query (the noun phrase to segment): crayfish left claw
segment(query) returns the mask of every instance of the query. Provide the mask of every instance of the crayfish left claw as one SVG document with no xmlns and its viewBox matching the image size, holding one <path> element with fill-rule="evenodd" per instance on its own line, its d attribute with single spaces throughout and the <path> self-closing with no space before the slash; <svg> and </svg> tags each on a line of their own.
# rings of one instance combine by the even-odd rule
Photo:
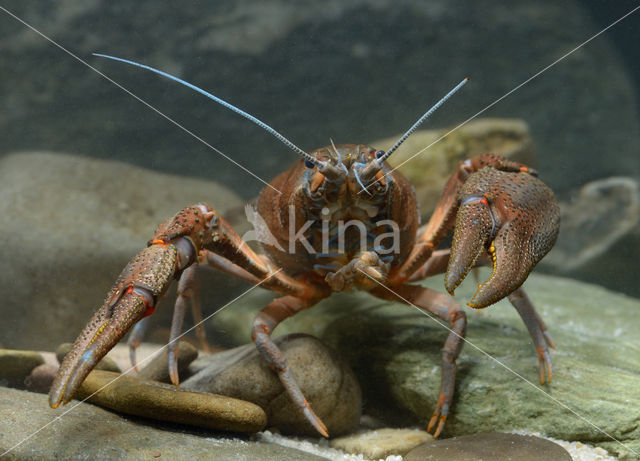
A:
<svg viewBox="0 0 640 461">
<path fill-rule="evenodd" d="M 152 313 L 158 296 L 165 291 L 173 277 L 178 252 L 175 245 L 152 245 L 142 251 L 126 266 L 101 307 L 96 312 L 76 340 L 70 351 L 64 359 L 54 379 L 49 394 L 49 403 L 52 409 L 69 402 L 84 380 L 94 367 L 139 320 Z"/>
<path fill-rule="evenodd" d="M 451 294 L 461 282 L 483 252 L 487 252 L 493 263 L 493 271 L 488 281 L 480 285 L 468 305 L 475 308 L 483 308 L 510 294 L 523 283 L 533 268 L 552 247 L 556 240 L 559 228 L 559 207 L 550 189 L 529 172 L 506 172 L 490 167 L 485 167 L 469 176 L 458 196 L 459 205 L 449 263 L 445 279 L 445 287 Z"/>
</svg>

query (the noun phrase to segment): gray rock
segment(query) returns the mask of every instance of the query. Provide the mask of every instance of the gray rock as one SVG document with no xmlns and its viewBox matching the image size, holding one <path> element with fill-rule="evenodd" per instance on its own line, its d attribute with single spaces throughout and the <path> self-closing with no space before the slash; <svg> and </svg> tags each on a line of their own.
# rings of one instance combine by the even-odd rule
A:
<svg viewBox="0 0 640 461">
<path fill-rule="evenodd" d="M 115 361 L 109 357 L 104 356 L 97 364 L 94 369 L 114 372 L 119 373 L 122 371 Z M 61 364 L 64 358 L 68 353 L 71 349 L 73 343 L 61 343 L 56 349 L 56 358 L 59 364 Z"/>
<path fill-rule="evenodd" d="M 488 433 L 457 437 L 425 443 L 411 451 L 404 457 L 404 461 L 426 461 L 430 460 L 465 461 L 491 460 L 496 461 L 510 461 L 514 460 L 523 461 L 572 461 L 571 457 L 565 449 L 554 443 L 538 437 L 503 433 Z"/>
<path fill-rule="evenodd" d="M 0 326 L 0 336 L 7 347 L 51 350 L 63 341 L 72 341 L 99 305 L 125 264 L 142 248 L 153 234 L 156 226 L 185 206 L 207 200 L 217 201 L 221 213 L 240 202 L 228 189 L 211 182 L 160 174 L 122 163 L 54 153 L 37 152 L 4 156 L 0 161 L 0 214 L 3 218 L 0 228 L 0 244 L 3 249 L 3 263 L 0 267 L 0 286 L 5 294 L 0 310 L 0 316 L 5 319 Z M 240 287 L 222 276 L 211 276 L 209 272 L 203 278 L 205 289 L 201 297 L 222 302 Z M 157 309 L 164 324 L 171 324 L 172 296 Z"/>
<path fill-rule="evenodd" d="M 409 429 L 383 428 L 374 430 L 350 435 L 330 440 L 330 446 L 355 455 L 361 454 L 368 459 L 383 459 L 389 456 L 396 455 L 404 455 L 416 447 L 426 442 L 433 440 L 432 436 L 423 430 Z"/>
<path fill-rule="evenodd" d="M 170 382 L 168 367 L 168 350 L 166 347 L 145 365 L 136 376 L 139 378 L 153 380 L 166 383 Z M 180 341 L 178 347 L 178 372 L 180 377 L 188 367 L 198 356 L 198 350 L 190 344 L 184 341 Z"/>
<path fill-rule="evenodd" d="M 285 392 L 278 378 L 259 354 L 252 343 L 228 351 L 203 357 L 194 364 L 194 375 L 182 383 L 181 387 L 197 391 L 221 394 L 253 402 L 262 407 L 268 415 L 268 424 L 288 433 L 317 435 L 315 429 L 302 417 Z M 359 385 L 349 367 L 335 353 L 316 338 L 306 335 L 291 335 L 277 338 L 276 343 L 281 349 L 298 384 L 315 412 L 324 422 L 331 436 L 342 434 L 356 427 L 361 413 L 361 395 Z"/>
<path fill-rule="evenodd" d="M 555 247 L 541 263 L 544 270 L 606 286 L 617 291 L 621 291 L 636 297 L 640 297 L 640 285 L 637 281 L 638 252 L 640 248 L 640 186 L 637 179 L 629 177 L 610 177 L 588 183 L 571 193 L 568 201 L 561 202 L 562 219 L 560 233 Z"/>
<path fill-rule="evenodd" d="M 211 429 L 238 432 L 256 432 L 266 425 L 266 416 L 260 407 L 252 403 L 224 396 L 202 393 L 190 392 L 172 385 L 141 379 L 100 370 L 94 370 L 89 374 L 76 394 L 76 398 L 81 400 L 86 398 L 89 402 L 127 414 Z"/>
<path fill-rule="evenodd" d="M 525 283 L 525 288 L 557 344 L 557 350 L 550 352 L 554 368 L 552 384 L 543 386 L 542 390 L 636 451 L 640 453 L 640 434 L 636 419 L 640 409 L 640 318 L 640 301 L 596 286 L 564 278 L 532 274 Z M 396 425 L 407 425 L 408 421 L 425 427 L 434 409 L 440 384 L 441 351 L 447 332 L 413 308 L 398 304 L 383 302 L 364 293 L 336 294 L 280 324 L 274 333 L 306 332 L 316 334 L 346 357 L 361 383 L 367 413 Z M 445 427 L 447 436 L 493 431 L 529 430 L 558 439 L 583 442 L 601 447 L 621 457 L 630 456 L 631 452 L 606 437 L 587 422 L 556 403 L 551 398 L 466 344 L 457 362 L 459 368 L 453 409 Z M 524 324 L 508 301 L 502 301 L 481 311 L 468 310 L 467 339 L 539 387 L 537 356 Z M 254 291 L 212 319 L 213 327 L 232 333 L 238 341 L 248 336 L 253 315 L 272 298 L 272 294 Z M 456 300 L 463 306 L 471 297 L 475 288 L 472 274 L 456 291 Z M 425 285 L 444 292 L 443 278 L 435 277 L 426 281 Z M 481 281 L 488 277 L 488 271 L 482 271 L 479 277 Z"/>
<path fill-rule="evenodd" d="M 49 408 L 46 396 L 12 389 L 0 388 L 0 406 L 3 416 L 0 420 L 0 455 L 15 446 L 2 460 L 38 461 L 45 459 L 83 460 L 90 459 L 120 460 L 155 459 L 214 459 L 224 461 L 252 461 L 258 459 L 268 461 L 289 460 L 293 461 L 320 460 L 325 459 L 296 449 L 213 432 L 209 430 L 185 430 L 184 426 L 158 422 L 151 424 L 146 420 L 133 417 L 124 418 L 114 413 L 91 404 L 74 402 L 74 409 L 58 419 L 64 412 Z"/>
<path fill-rule="evenodd" d="M 44 358 L 38 352 L 6 349 L 0 349 L 0 386 L 6 386 L 23 388 L 25 379 L 29 376 L 33 369 L 44 363 Z"/>
<path fill-rule="evenodd" d="M 581 268 L 597 258 L 599 267 L 613 267 L 606 259 L 607 255 L 616 242 L 630 233 L 637 230 L 637 226 L 640 219 L 640 187 L 636 179 L 628 177 L 611 177 L 605 179 L 594 181 L 582 186 L 575 194 L 571 202 L 561 204 L 562 224 L 558 240 L 553 250 L 543 262 L 545 266 L 553 266 L 556 270 L 568 273 Z"/>
<path fill-rule="evenodd" d="M 25 389 L 31 392 L 36 392 L 46 394 L 48 393 L 53 382 L 58 366 L 46 363 L 43 363 L 32 370 L 28 377 L 24 381 Z"/>
</svg>

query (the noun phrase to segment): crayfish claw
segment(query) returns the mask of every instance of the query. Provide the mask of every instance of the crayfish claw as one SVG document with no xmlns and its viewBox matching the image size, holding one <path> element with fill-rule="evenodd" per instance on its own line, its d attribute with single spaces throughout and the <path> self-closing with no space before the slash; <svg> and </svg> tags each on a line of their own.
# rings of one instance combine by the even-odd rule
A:
<svg viewBox="0 0 640 461">
<path fill-rule="evenodd" d="M 49 403 L 52 409 L 69 402 L 84 380 L 94 367 L 124 336 L 137 322 L 153 312 L 157 297 L 166 290 L 174 274 L 177 251 L 175 245 L 153 245 L 138 253 L 123 270 L 103 304 L 95 313 L 76 340 L 57 372 L 49 393 Z"/>
<path fill-rule="evenodd" d="M 492 260 L 493 270 L 489 279 L 480 285 L 468 305 L 474 308 L 487 307 L 513 292 L 524 282 L 533 268 L 552 247 L 557 237 L 560 217 L 559 208 L 551 190 L 527 170 L 519 172 L 501 171 L 492 167 L 485 167 L 470 175 L 458 194 L 459 203 L 449 264 L 445 278 L 445 287 L 451 294 L 484 252 Z"/>
<path fill-rule="evenodd" d="M 118 301 L 116 305 L 111 306 L 108 299 L 95 314 L 73 345 L 71 350 L 65 357 L 54 379 L 49 394 L 49 403 L 52 408 L 56 408 L 69 402 L 86 377 L 94 367 L 106 354 L 125 334 L 137 320 L 143 317 L 147 309 L 144 298 L 132 292 L 124 294 Z"/>
<path fill-rule="evenodd" d="M 479 257 L 485 250 L 486 241 L 490 238 L 491 231 L 494 227 L 493 220 L 488 208 L 486 198 L 480 197 L 468 197 L 460 206 L 458 213 L 453 239 L 451 254 L 445 276 L 445 288 L 451 294 L 464 279 L 475 264 Z"/>
</svg>

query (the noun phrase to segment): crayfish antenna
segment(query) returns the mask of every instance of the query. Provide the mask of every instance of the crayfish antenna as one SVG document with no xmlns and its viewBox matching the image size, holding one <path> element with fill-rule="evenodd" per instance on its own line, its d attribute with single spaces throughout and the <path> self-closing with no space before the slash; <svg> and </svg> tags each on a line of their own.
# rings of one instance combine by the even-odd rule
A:
<svg viewBox="0 0 640 461">
<path fill-rule="evenodd" d="M 99 53 L 91 53 L 95 56 L 113 60 L 121 62 L 145 69 L 160 75 L 183 85 L 199 93 L 251 121 L 272 135 L 290 149 L 305 160 L 305 164 L 311 168 L 314 167 L 323 168 L 326 164 L 318 160 L 301 149 L 273 128 L 257 118 L 220 98 L 188 82 L 161 70 L 139 63 L 126 59 Z"/>
<path fill-rule="evenodd" d="M 389 150 L 377 159 L 378 164 L 380 165 L 389 158 L 398 147 L 430 116 L 443 104 L 465 84 L 466 84 L 470 78 L 466 77 L 451 90 L 416 121 L 407 132 L 404 133 Z"/>
</svg>

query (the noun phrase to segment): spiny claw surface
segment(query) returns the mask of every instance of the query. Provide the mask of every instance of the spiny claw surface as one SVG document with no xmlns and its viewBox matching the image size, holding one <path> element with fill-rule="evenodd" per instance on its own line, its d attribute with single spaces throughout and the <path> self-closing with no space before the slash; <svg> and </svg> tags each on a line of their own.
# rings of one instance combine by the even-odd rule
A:
<svg viewBox="0 0 640 461">
<path fill-rule="evenodd" d="M 54 408 L 71 400 L 74 394 L 94 366 L 119 341 L 136 322 L 152 312 L 157 296 L 165 290 L 174 274 L 177 251 L 175 245 L 153 245 L 140 252 L 124 269 L 105 301 L 85 327 L 73 345 L 71 350 L 64 359 L 56 375 L 49 394 L 49 405 Z"/>
<path fill-rule="evenodd" d="M 522 284 L 533 268 L 552 247 L 556 240 L 559 228 L 559 208 L 552 192 L 545 184 L 527 172 L 504 172 L 491 167 L 485 167 L 470 175 L 458 194 L 459 208 L 457 214 L 450 259 L 445 279 L 445 288 L 452 294 L 483 252 L 488 252 L 493 262 L 493 271 L 489 279 L 479 286 L 469 305 L 475 308 L 483 308 L 510 294 Z"/>
</svg>

